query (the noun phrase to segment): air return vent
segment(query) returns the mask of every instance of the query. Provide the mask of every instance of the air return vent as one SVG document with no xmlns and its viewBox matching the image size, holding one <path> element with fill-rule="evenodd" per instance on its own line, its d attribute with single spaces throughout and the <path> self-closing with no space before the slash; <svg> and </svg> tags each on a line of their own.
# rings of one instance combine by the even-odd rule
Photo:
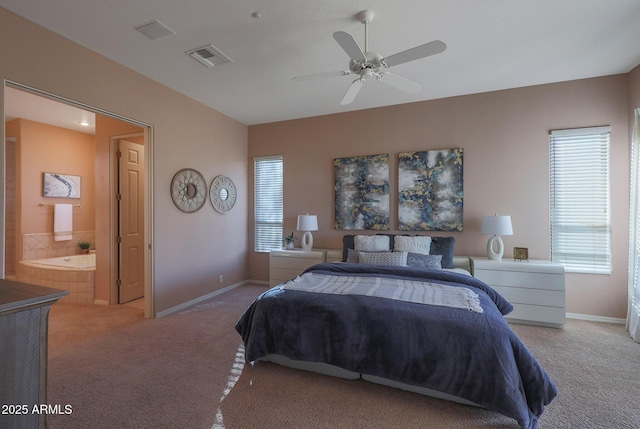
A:
<svg viewBox="0 0 640 429">
<path fill-rule="evenodd" d="M 215 65 L 217 65 L 233 61 L 219 50 L 212 45 L 208 45 L 203 47 L 188 51 L 186 53 L 207 67 L 211 68 Z"/>
<path fill-rule="evenodd" d="M 157 40 L 161 38 L 175 34 L 175 32 L 159 21 L 155 20 L 137 26 L 133 28 L 146 36 L 152 40 Z"/>
</svg>

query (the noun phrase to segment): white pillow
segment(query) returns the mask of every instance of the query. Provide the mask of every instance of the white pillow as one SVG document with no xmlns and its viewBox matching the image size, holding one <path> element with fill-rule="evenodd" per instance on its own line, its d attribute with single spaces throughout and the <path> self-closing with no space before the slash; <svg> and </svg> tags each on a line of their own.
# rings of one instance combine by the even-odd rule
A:
<svg viewBox="0 0 640 429">
<path fill-rule="evenodd" d="M 399 251 L 404 251 L 426 255 L 430 255 L 431 241 L 431 237 L 427 236 L 415 236 L 411 237 L 398 235 L 399 236 L 395 236 L 394 246 L 394 250 Z"/>
<path fill-rule="evenodd" d="M 390 251 L 390 245 L 389 236 L 383 235 L 356 235 L 354 238 L 354 249 L 357 251 Z"/>
<path fill-rule="evenodd" d="M 407 266 L 407 258 L 408 254 L 405 250 L 400 252 L 358 252 L 359 258 L 359 263 L 363 264 L 374 265 L 403 266 Z"/>
</svg>

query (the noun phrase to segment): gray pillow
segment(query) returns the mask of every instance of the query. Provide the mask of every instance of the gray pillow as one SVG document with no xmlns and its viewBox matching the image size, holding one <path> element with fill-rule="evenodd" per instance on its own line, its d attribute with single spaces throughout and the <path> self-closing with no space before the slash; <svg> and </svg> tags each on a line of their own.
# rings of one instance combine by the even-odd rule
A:
<svg viewBox="0 0 640 429">
<path fill-rule="evenodd" d="M 408 252 L 404 251 L 399 252 L 359 252 L 359 263 L 363 264 L 374 265 L 403 266 L 407 266 L 407 256 Z"/>
<path fill-rule="evenodd" d="M 454 268 L 453 264 L 453 260 L 455 241 L 455 237 L 432 237 L 432 240 L 430 252 L 431 255 L 443 255 L 442 264 L 442 268 L 449 269 Z"/>
<path fill-rule="evenodd" d="M 417 253 L 409 252 L 407 258 L 407 265 L 412 268 L 438 270 L 442 269 L 442 255 L 426 255 Z"/>
</svg>

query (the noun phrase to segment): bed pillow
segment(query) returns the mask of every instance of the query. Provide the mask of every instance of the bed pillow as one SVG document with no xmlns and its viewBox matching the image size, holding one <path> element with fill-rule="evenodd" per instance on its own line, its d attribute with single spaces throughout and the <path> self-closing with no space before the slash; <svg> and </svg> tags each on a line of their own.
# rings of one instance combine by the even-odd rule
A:
<svg viewBox="0 0 640 429">
<path fill-rule="evenodd" d="M 346 262 L 351 263 L 360 263 L 359 254 L 361 252 L 359 252 L 354 249 L 348 249 Z M 366 252 L 369 253 L 382 253 L 386 252 L 388 253 L 390 251 L 382 251 L 380 252 Z"/>
<path fill-rule="evenodd" d="M 343 237 L 343 249 L 342 260 L 347 262 L 348 254 L 348 249 L 355 249 L 355 239 L 356 235 L 352 234 L 345 234 Z M 389 242 L 391 246 L 391 249 L 385 249 L 388 250 L 392 250 L 393 240 L 393 234 L 382 234 L 378 233 L 377 236 L 383 236 L 389 237 Z"/>
<path fill-rule="evenodd" d="M 439 254 L 443 256 L 442 268 L 449 269 L 454 268 L 453 264 L 453 260 L 455 241 L 455 237 L 445 237 L 431 236 L 431 243 L 430 254 L 435 255 Z M 348 249 L 352 249 L 355 247 L 354 243 L 355 235 L 351 234 L 345 234 L 343 237 L 343 253 L 342 260 L 346 262 L 348 255 Z M 393 251 L 393 245 L 396 234 L 376 234 L 379 236 L 383 235 L 390 238 L 391 248 Z"/>
<path fill-rule="evenodd" d="M 359 263 L 363 264 L 372 265 L 403 266 L 407 266 L 407 258 L 408 252 L 404 251 L 398 252 L 358 252 L 359 259 Z"/>
<path fill-rule="evenodd" d="M 414 268 L 423 269 L 438 270 L 442 269 L 442 255 L 427 255 L 418 253 L 408 252 L 407 261 L 407 266 Z"/>
<path fill-rule="evenodd" d="M 449 269 L 454 268 L 453 261 L 455 241 L 455 237 L 432 237 L 431 249 L 430 254 L 433 255 L 442 255 L 442 268 Z"/>
<path fill-rule="evenodd" d="M 354 239 L 354 249 L 357 251 L 364 251 L 368 252 L 377 251 L 391 251 L 390 240 L 389 236 L 383 235 L 356 235 Z"/>
<path fill-rule="evenodd" d="M 408 236 L 398 235 L 394 237 L 394 251 L 406 251 L 410 253 L 414 253 L 428 255 L 430 254 L 431 244 L 432 240 L 430 236 Z"/>
</svg>

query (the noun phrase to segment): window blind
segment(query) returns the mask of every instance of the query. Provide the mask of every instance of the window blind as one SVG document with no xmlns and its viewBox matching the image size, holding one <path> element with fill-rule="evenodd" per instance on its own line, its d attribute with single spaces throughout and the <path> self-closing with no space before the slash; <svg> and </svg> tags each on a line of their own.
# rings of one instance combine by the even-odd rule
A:
<svg viewBox="0 0 640 429">
<path fill-rule="evenodd" d="M 264 252 L 282 248 L 283 228 L 283 156 L 266 157 L 254 158 L 254 207 L 255 229 L 255 244 L 254 248 L 256 252 Z"/>
<path fill-rule="evenodd" d="M 610 175 L 610 126 L 578 129 L 551 131 L 550 136 L 550 191 L 552 260 L 565 266 L 566 271 L 573 272 L 611 274 Z"/>
</svg>

